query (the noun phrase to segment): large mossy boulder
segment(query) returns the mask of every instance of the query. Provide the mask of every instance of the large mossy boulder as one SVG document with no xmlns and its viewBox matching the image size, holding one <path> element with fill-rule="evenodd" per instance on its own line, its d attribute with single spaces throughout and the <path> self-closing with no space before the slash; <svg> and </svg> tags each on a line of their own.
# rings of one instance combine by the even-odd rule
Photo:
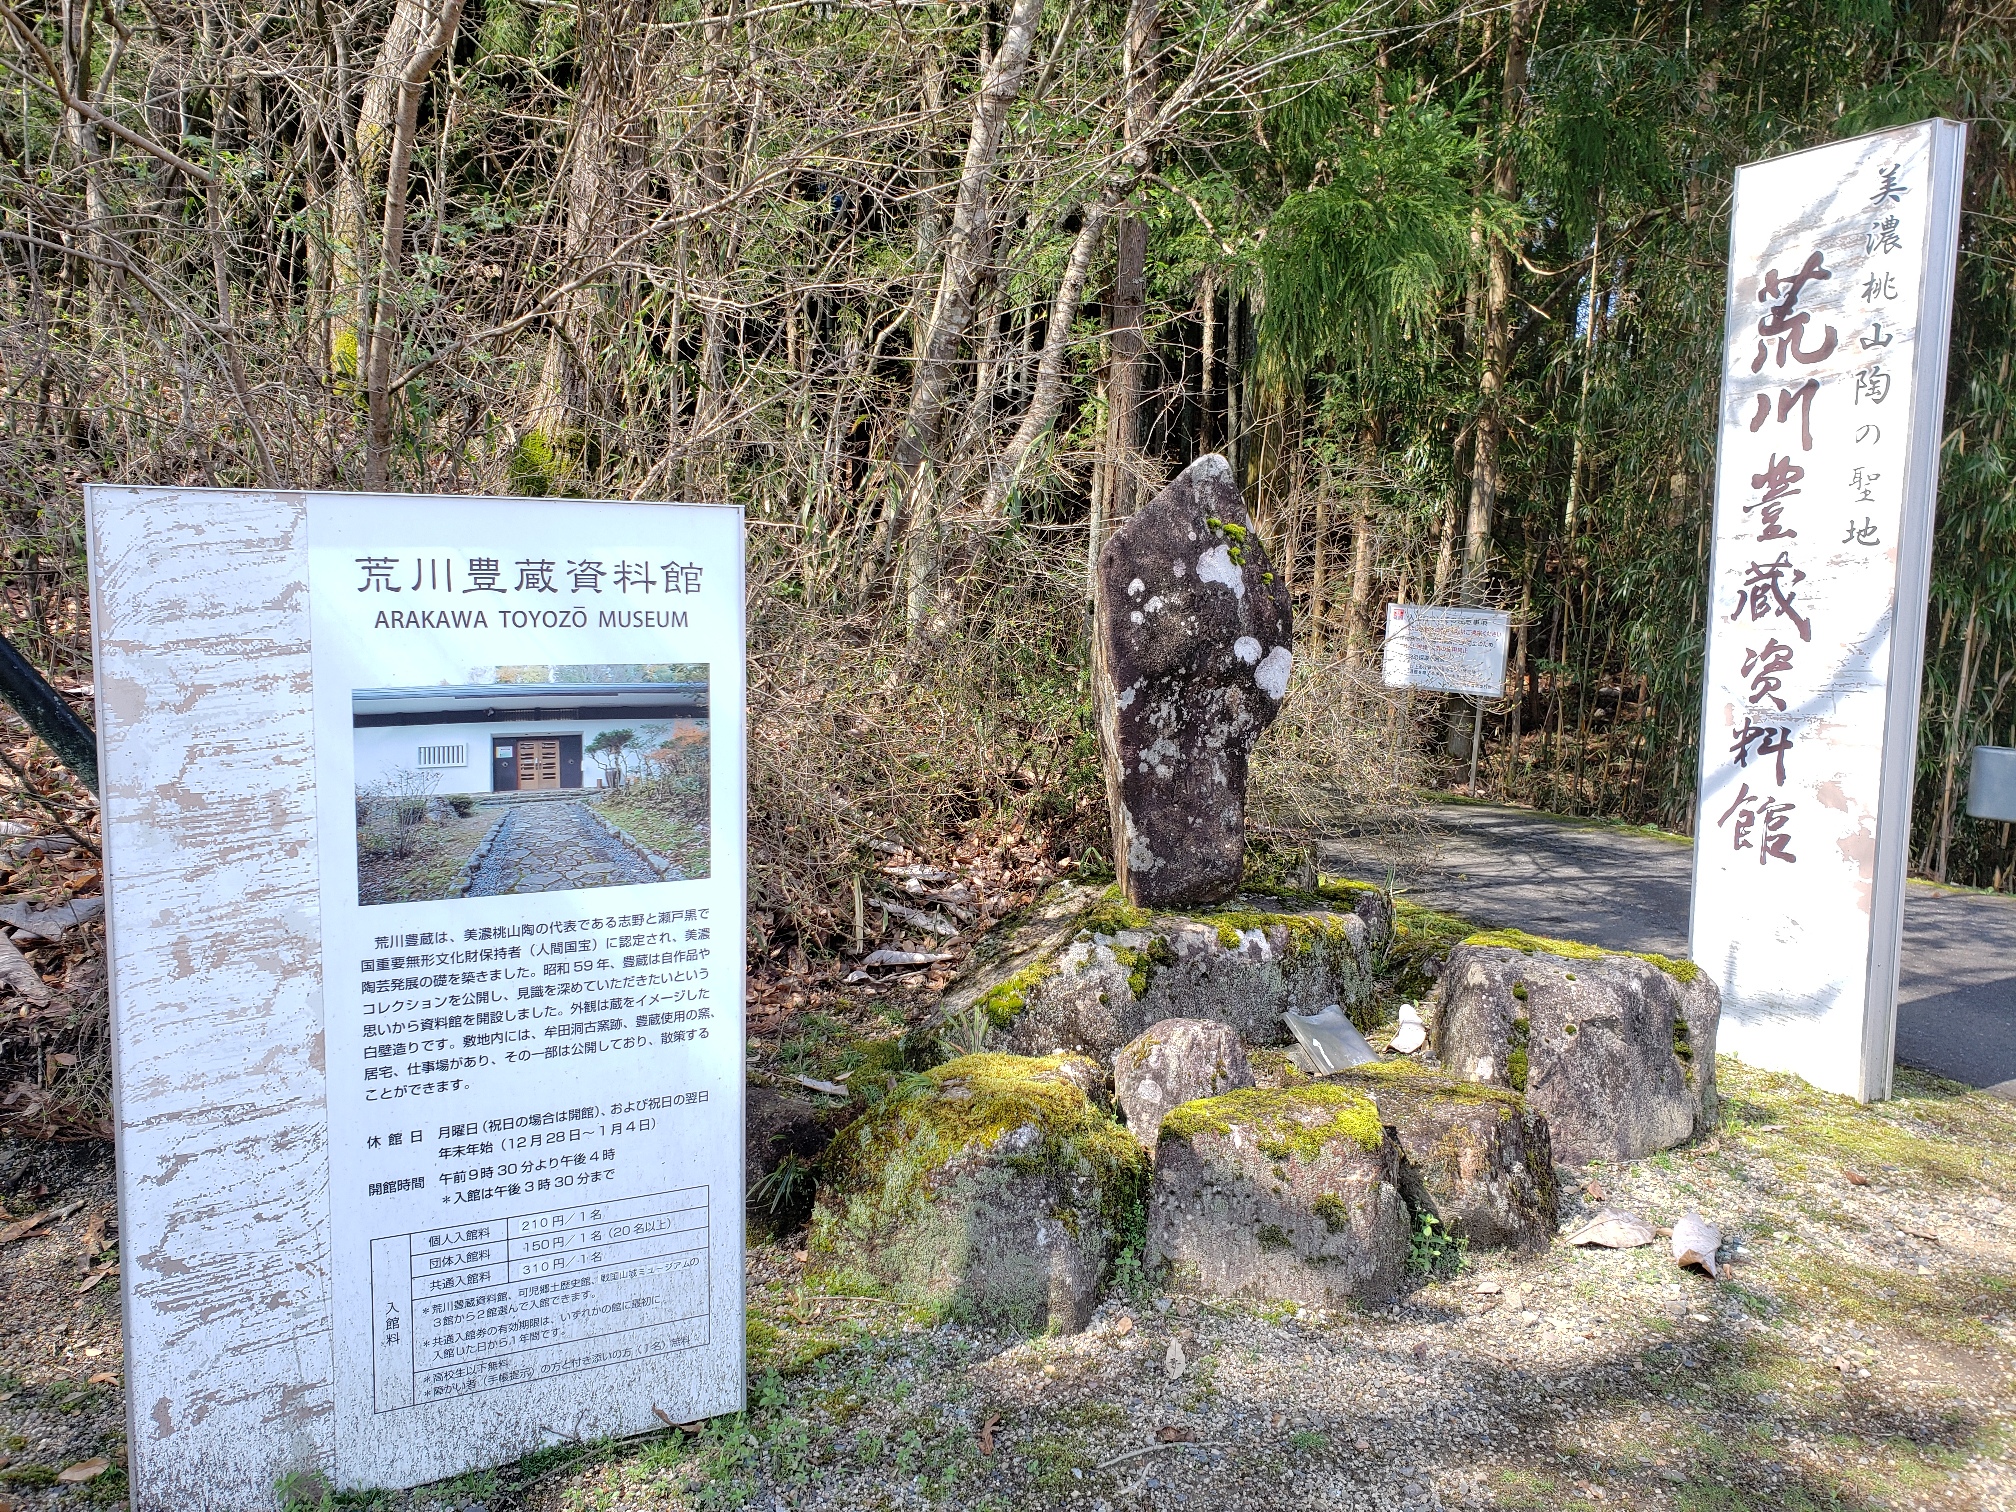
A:
<svg viewBox="0 0 2016 1512">
<path fill-rule="evenodd" d="M 1033 948 L 1009 951 L 991 970 L 982 969 L 948 993 L 946 1016 L 985 1015 L 993 1043 L 1013 1053 L 1033 1055 L 1069 1051 L 1105 1060 L 1155 1022 L 1174 1017 L 1226 1023 L 1249 1046 L 1286 1042 L 1285 1013 L 1314 1013 L 1333 1003 L 1350 1011 L 1368 1006 L 1375 987 L 1374 952 L 1384 943 L 1390 919 L 1377 893 L 1338 889 L 1336 894 L 1241 898 L 1238 907 L 1183 914 L 1135 909 L 1111 895 L 1088 903 L 1065 930 L 1051 920 Z"/>
<path fill-rule="evenodd" d="M 1149 1162 L 1137 1142 L 1094 1098 L 1104 1070 L 1075 1056 L 1031 1058 L 992 1053 L 965 1056 L 898 1084 L 879 1106 L 841 1132 L 827 1152 L 828 1177 L 815 1206 L 808 1244 L 825 1267 L 867 1280 L 902 1301 L 935 1305 L 947 1315 L 1029 1330 L 1076 1331 L 1084 1326 L 1098 1300 L 1110 1263 L 1139 1224 Z"/>
<path fill-rule="evenodd" d="M 1446 1232 L 1477 1248 L 1545 1249 L 1558 1229 L 1558 1194 L 1548 1123 L 1514 1090 L 1457 1079 L 1400 1059 L 1366 1064 L 1340 1073 L 1334 1080 L 1369 1094 L 1400 1149 L 1399 1186 L 1414 1213 L 1432 1215 Z"/>
<path fill-rule="evenodd" d="M 1112 1059 L 1114 1098 L 1124 1114 L 1129 1131 L 1150 1152 L 1158 1143 L 1161 1124 L 1167 1114 L 1182 1103 L 1256 1085 L 1252 1068 L 1237 1034 L 1227 1025 L 1210 1020 L 1162 1019 L 1115 1053 Z"/>
<path fill-rule="evenodd" d="M 1317 1306 L 1374 1305 L 1392 1300 L 1403 1280 L 1409 1247 L 1409 1217 L 1399 1186 L 1399 1147 L 1366 1092 L 1325 1079 L 1278 1089 L 1246 1089 L 1183 1104 L 1161 1124 L 1149 1202 L 1148 1252 L 1151 1265 L 1166 1267 L 1170 1287 L 1209 1296 L 1289 1300 Z"/>
<path fill-rule="evenodd" d="M 1711 1125 L 1715 1113 L 1714 1062 L 1720 993 L 1692 963 L 1655 956 L 1626 954 L 1504 931 L 1472 937 L 1452 950 L 1430 1005 L 1430 1043 L 1442 1067 L 1464 1079 L 1519 1091 L 1548 1124 L 1555 1158 L 1577 1165 L 1594 1160 L 1625 1162 L 1678 1145 Z"/>
</svg>

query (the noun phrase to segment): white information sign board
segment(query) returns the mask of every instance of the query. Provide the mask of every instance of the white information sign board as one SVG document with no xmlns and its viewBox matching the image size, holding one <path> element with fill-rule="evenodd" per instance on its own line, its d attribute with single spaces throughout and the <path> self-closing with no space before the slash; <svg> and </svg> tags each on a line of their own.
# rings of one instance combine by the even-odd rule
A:
<svg viewBox="0 0 2016 1512">
<path fill-rule="evenodd" d="M 1467 695 L 1472 698 L 1491 699 L 1502 697 L 1510 631 L 1510 614 L 1491 610 L 1394 604 L 1387 606 L 1382 678 L 1384 686 Z"/>
<path fill-rule="evenodd" d="M 738 1408 L 743 1398 L 742 1179 L 744 818 L 742 520 L 735 508 L 483 498 L 98 487 L 88 490 L 110 946 L 132 1486 L 136 1509 L 267 1508 L 281 1476 L 314 1470 L 341 1487 L 409 1486 L 511 1458 L 563 1436 L 621 1435 Z"/>
<path fill-rule="evenodd" d="M 1754 1064 L 1797 1073 L 1821 1088 L 1867 1100 L 1889 1095 L 1920 680 L 1966 128 L 1931 120 L 1744 167 L 1737 172 L 1732 220 L 1690 951 L 1722 989 L 1721 1047 Z"/>
</svg>

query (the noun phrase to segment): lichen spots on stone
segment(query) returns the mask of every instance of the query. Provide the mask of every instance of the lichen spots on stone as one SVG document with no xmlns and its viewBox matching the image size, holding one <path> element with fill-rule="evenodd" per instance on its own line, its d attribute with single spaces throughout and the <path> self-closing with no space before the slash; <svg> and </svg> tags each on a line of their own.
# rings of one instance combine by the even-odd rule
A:
<svg viewBox="0 0 2016 1512">
<path fill-rule="evenodd" d="M 1197 563 L 1197 573 L 1200 580 L 1220 584 L 1232 590 L 1236 597 L 1243 598 L 1245 593 L 1244 572 L 1232 560 L 1230 546 L 1221 544 L 1212 547 L 1200 554 Z"/>
<path fill-rule="evenodd" d="M 1260 642 L 1252 636 L 1242 636 L 1235 641 L 1233 648 L 1234 655 L 1241 661 L 1250 666 L 1258 663 L 1262 655 L 1262 647 Z"/>
<path fill-rule="evenodd" d="M 1256 684 L 1273 699 L 1278 702 L 1285 697 L 1292 668 L 1292 654 L 1286 646 L 1275 646 L 1261 661 L 1254 674 Z"/>
<path fill-rule="evenodd" d="M 1138 597 L 1145 589 L 1145 582 L 1137 576 L 1128 583 L 1127 592 L 1130 597 Z"/>
</svg>

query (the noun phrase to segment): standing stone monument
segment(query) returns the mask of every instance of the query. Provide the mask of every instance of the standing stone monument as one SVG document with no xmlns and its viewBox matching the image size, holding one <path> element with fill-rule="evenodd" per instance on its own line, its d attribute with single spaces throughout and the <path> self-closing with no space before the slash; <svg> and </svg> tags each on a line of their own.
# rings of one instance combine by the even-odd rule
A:
<svg viewBox="0 0 2016 1512">
<path fill-rule="evenodd" d="M 1247 765 L 1252 746 L 1280 711 L 1292 667 L 1289 596 L 1251 524 L 1227 460 L 1212 453 L 1200 458 L 1114 533 L 1099 554 L 1095 634 L 1096 694 L 1116 870 L 1127 899 L 1141 907 L 1175 906 L 1220 901 L 1236 890 L 1242 873 Z"/>
</svg>

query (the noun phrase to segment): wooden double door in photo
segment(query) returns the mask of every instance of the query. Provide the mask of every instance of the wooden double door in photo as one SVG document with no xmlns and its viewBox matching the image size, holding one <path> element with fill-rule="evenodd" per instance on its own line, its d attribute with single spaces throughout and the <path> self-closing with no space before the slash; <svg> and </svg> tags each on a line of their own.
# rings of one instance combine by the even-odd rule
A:
<svg viewBox="0 0 2016 1512">
<path fill-rule="evenodd" d="M 582 735 L 574 734 L 519 736 L 493 738 L 493 791 L 527 791 L 577 789 L 582 787 Z"/>
</svg>

